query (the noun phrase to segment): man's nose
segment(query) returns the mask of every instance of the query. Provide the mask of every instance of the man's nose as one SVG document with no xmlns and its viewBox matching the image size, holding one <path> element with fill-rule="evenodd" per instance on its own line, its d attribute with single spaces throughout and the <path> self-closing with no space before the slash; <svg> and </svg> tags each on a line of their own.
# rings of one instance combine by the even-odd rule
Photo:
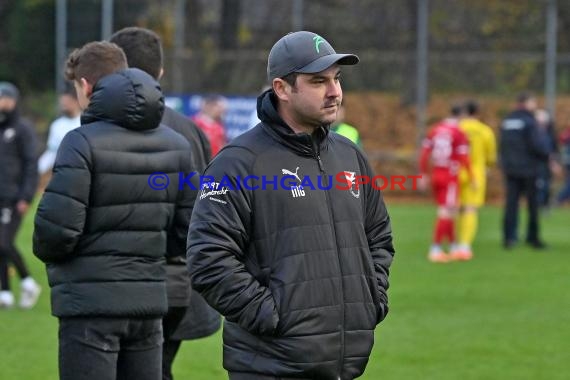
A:
<svg viewBox="0 0 570 380">
<path fill-rule="evenodd" d="M 327 97 L 334 97 L 336 98 L 341 96 L 342 95 L 342 91 L 341 86 L 339 81 L 334 80 L 330 82 L 329 83 L 327 87 Z"/>
</svg>

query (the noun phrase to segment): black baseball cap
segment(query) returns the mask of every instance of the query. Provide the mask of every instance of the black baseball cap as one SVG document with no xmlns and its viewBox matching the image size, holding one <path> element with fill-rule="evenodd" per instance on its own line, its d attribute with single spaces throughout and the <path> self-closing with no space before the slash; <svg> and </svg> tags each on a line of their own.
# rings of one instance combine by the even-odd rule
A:
<svg viewBox="0 0 570 380">
<path fill-rule="evenodd" d="M 9 82 L 0 82 L 0 97 L 6 97 L 10 98 L 15 99 L 17 100 L 19 96 L 19 92 L 16 86 Z"/>
<path fill-rule="evenodd" d="M 292 73 L 317 73 L 325 70 L 336 63 L 340 65 L 354 65 L 359 62 L 359 58 L 353 54 L 338 54 L 328 42 L 322 37 L 312 32 L 306 31 L 298 31 L 286 35 L 276 42 L 269 53 L 267 71 L 269 82 L 276 78 L 281 78 Z"/>
</svg>

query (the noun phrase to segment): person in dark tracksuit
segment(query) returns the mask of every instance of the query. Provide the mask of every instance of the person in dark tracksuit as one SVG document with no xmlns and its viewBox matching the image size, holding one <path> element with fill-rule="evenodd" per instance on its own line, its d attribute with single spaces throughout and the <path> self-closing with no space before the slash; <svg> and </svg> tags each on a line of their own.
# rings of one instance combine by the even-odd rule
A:
<svg viewBox="0 0 570 380">
<path fill-rule="evenodd" d="M 187 186 L 180 187 L 178 173 L 190 173 L 194 168 L 189 143 L 172 129 L 160 125 L 164 108 L 164 99 L 159 84 L 150 75 L 136 68 L 129 68 L 123 52 L 117 45 L 107 42 L 91 42 L 71 53 L 66 64 L 66 78 L 74 83 L 82 109 L 81 126 L 66 135 L 59 148 L 52 176 L 37 210 L 33 242 L 35 255 L 46 263 L 51 290 L 52 312 L 59 320 L 59 362 L 60 378 L 64 380 L 96 380 L 119 379 L 156 380 L 161 378 L 162 334 L 162 317 L 167 311 L 165 256 L 178 257 L 185 251 L 186 232 L 197 191 Z M 156 173 L 170 174 L 170 186 L 163 188 L 164 176 L 157 178 Z"/>
<path fill-rule="evenodd" d="M 548 159 L 548 146 L 545 134 L 538 128 L 534 113 L 536 106 L 536 100 L 532 94 L 522 92 L 517 98 L 517 108 L 505 117 L 500 126 L 500 142 L 499 147 L 500 163 L 505 177 L 506 189 L 506 203 L 503 224 L 503 243 L 505 248 L 512 248 L 517 242 L 518 217 L 519 199 L 521 195 L 525 194 L 527 202 L 529 215 L 526 239 L 528 244 L 537 249 L 545 248 L 544 242 L 540 239 L 537 188 L 537 178 L 542 162 Z"/>
<path fill-rule="evenodd" d="M 557 196 L 556 201 L 557 205 L 561 205 L 565 202 L 570 200 L 570 126 L 568 126 L 560 133 L 560 148 L 561 156 L 560 154 L 561 161 L 564 171 L 564 183 L 562 187 Z"/>
<path fill-rule="evenodd" d="M 189 340 L 205 337 L 213 334 L 219 329 L 221 322 L 220 315 L 206 303 L 202 296 L 191 289 L 189 276 L 186 267 L 186 255 L 168 256 L 166 264 L 168 304 L 168 311 L 163 320 L 163 380 L 173 380 L 172 366 L 182 340 Z M 125 53 L 129 66 L 141 69 L 151 75 L 158 81 L 163 76 L 163 57 L 161 39 L 154 31 L 140 27 L 128 27 L 118 31 L 111 36 L 110 41 L 122 48 Z M 166 106 L 161 124 L 171 128 L 185 137 L 190 144 L 196 172 L 203 173 L 211 157 L 210 145 L 206 136 L 189 118 Z"/>
<path fill-rule="evenodd" d="M 555 159 L 558 155 L 558 144 L 555 130 L 554 121 L 548 111 L 543 109 L 537 109 L 535 112 L 535 117 L 539 131 L 539 132 L 545 140 L 548 151 L 548 156 L 544 158 L 539 168 L 537 178 L 537 191 L 538 205 L 539 209 L 549 210 L 551 202 L 550 200 L 551 184 L 553 178 L 552 167 L 557 165 L 557 161 Z"/>
<path fill-rule="evenodd" d="M 334 122 L 342 99 L 340 72 L 342 65 L 355 65 L 359 58 L 351 54 L 337 54 L 324 38 L 313 33 L 303 31 L 288 34 L 276 43 L 269 54 L 268 75 L 273 87 L 259 96 L 257 107 L 261 123 L 235 139 L 216 156 L 204 173 L 213 180 L 202 185 L 191 220 L 187 244 L 188 264 L 193 288 L 224 316 L 223 347 L 223 364 L 231 379 L 354 379 L 364 372 L 373 345 L 375 327 L 388 313 L 388 274 L 394 253 L 390 220 L 380 191 L 369 184 L 357 185 L 357 176 L 373 177 L 371 166 L 360 148 L 343 136 L 329 132 L 329 125 Z"/>
<path fill-rule="evenodd" d="M 29 309 L 35 305 L 42 289 L 31 276 L 23 258 L 15 244 L 16 237 L 23 217 L 27 211 L 36 191 L 38 181 L 37 166 L 37 140 L 33 127 L 21 118 L 19 114 L 19 92 L 16 86 L 8 82 L 0 82 L 0 308 L 11 308 L 14 304 L 14 297 L 10 287 L 8 272 L 9 264 L 13 264 L 21 280 L 21 288 L 19 306 L 25 309 Z"/>
</svg>

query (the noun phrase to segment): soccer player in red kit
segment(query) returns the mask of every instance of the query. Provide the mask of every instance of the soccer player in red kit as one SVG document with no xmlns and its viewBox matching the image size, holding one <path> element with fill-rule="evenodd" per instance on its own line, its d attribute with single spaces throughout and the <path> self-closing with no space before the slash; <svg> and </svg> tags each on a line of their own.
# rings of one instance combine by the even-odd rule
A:
<svg viewBox="0 0 570 380">
<path fill-rule="evenodd" d="M 435 199 L 438 207 L 433 239 L 433 243 L 430 249 L 428 257 L 429 261 L 441 263 L 450 261 L 452 256 L 447 255 L 442 248 L 442 242 L 446 239 L 450 247 L 450 251 L 454 250 L 455 235 L 454 220 L 457 210 L 459 189 L 458 178 L 460 166 L 465 166 L 474 185 L 473 177 L 470 166 L 469 155 L 469 146 L 467 137 L 459 128 L 459 119 L 462 109 L 458 106 L 454 106 L 451 111 L 452 117 L 443 120 L 431 128 L 423 142 L 419 165 L 421 174 L 420 187 L 424 190 L 430 181 Z M 431 175 L 428 174 L 428 169 L 431 165 Z"/>
</svg>

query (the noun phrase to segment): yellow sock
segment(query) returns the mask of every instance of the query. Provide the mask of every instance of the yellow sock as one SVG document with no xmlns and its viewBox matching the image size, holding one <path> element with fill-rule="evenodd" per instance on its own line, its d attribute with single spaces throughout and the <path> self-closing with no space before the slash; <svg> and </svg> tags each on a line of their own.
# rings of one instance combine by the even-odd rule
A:
<svg viewBox="0 0 570 380">
<path fill-rule="evenodd" d="M 460 214 L 459 219 L 459 244 L 466 244 L 471 246 L 475 237 L 478 225 L 478 216 L 477 211 L 465 211 Z"/>
</svg>

